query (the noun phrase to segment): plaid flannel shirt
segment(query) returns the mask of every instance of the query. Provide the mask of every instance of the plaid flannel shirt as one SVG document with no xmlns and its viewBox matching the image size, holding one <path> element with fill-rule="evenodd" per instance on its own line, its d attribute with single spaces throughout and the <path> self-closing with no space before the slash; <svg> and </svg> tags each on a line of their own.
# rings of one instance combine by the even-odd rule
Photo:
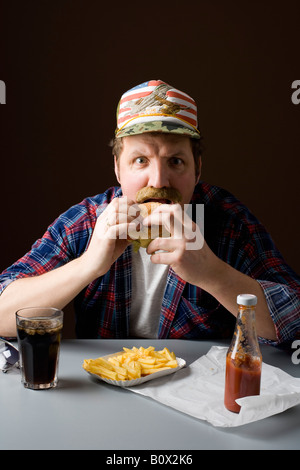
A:
<svg viewBox="0 0 300 470">
<path fill-rule="evenodd" d="M 287 343 L 300 335 L 300 279 L 285 262 L 266 230 L 244 205 L 228 192 L 218 187 L 201 182 L 195 188 L 191 204 L 204 204 L 205 240 L 216 255 L 234 268 L 258 281 L 264 291 L 270 312 L 276 328 L 278 341 L 273 342 L 259 338 L 275 345 Z M 58 267 L 80 256 L 87 248 L 98 216 L 114 197 L 120 197 L 122 193 L 120 187 L 112 187 L 102 194 L 91 197 L 72 207 L 54 221 L 42 238 L 36 241 L 29 252 L 0 275 L 0 293 L 13 281 L 22 277 L 40 275 Z M 74 300 L 76 319 L 76 333 L 79 338 L 126 338 L 129 334 L 129 325 L 131 298 L 133 294 L 131 283 L 131 260 L 132 248 L 130 245 L 106 274 L 90 283 Z M 235 317 L 226 310 L 218 301 L 205 291 L 184 281 L 170 268 L 161 309 L 158 338 L 184 338 L 191 339 L 231 337 L 235 323 Z"/>
</svg>

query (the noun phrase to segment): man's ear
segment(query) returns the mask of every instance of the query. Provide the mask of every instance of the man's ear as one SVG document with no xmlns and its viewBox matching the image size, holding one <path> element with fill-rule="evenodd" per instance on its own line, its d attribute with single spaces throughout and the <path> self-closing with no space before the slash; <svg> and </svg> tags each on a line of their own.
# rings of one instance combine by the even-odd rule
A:
<svg viewBox="0 0 300 470">
<path fill-rule="evenodd" d="M 121 184 L 120 181 L 119 168 L 116 156 L 114 154 L 114 169 L 116 177 L 117 180 L 119 184 Z"/>
</svg>

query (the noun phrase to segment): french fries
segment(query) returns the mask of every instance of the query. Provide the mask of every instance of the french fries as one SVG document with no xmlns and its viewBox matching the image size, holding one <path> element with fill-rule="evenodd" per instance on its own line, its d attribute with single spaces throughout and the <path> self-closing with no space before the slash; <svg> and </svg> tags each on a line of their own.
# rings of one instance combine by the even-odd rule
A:
<svg viewBox="0 0 300 470">
<path fill-rule="evenodd" d="M 174 352 L 170 352 L 166 347 L 160 351 L 156 351 L 152 345 L 147 348 L 142 347 L 138 348 L 134 347 L 131 349 L 124 347 L 121 354 L 110 357 L 107 359 L 100 357 L 96 359 L 88 359 L 83 361 L 83 368 L 87 371 L 98 375 L 104 378 L 115 380 L 133 380 L 165 369 L 176 368 L 178 365 Z"/>
</svg>

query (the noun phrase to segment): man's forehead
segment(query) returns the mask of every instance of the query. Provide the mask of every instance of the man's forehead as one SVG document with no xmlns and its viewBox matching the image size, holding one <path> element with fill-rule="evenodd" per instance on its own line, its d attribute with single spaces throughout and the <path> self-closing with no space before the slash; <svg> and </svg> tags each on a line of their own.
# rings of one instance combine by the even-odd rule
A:
<svg viewBox="0 0 300 470">
<path fill-rule="evenodd" d="M 185 148 L 190 145 L 190 138 L 185 136 L 158 134 L 144 133 L 146 134 L 128 136 L 123 138 L 123 148 L 129 149 L 133 151 L 140 148 L 160 148 L 162 147 L 167 148 L 178 149 Z"/>
</svg>

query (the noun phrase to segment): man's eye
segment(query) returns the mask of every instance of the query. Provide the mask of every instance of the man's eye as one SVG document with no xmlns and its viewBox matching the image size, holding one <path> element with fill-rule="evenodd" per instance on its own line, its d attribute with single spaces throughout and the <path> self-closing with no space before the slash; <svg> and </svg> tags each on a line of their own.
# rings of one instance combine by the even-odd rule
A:
<svg viewBox="0 0 300 470">
<path fill-rule="evenodd" d="M 147 160 L 143 157 L 137 157 L 135 160 L 136 163 L 140 165 L 145 163 L 146 161 Z"/>
<path fill-rule="evenodd" d="M 171 164 L 177 166 L 181 165 L 183 164 L 183 160 L 181 158 L 177 157 L 173 157 L 171 160 Z"/>
</svg>

